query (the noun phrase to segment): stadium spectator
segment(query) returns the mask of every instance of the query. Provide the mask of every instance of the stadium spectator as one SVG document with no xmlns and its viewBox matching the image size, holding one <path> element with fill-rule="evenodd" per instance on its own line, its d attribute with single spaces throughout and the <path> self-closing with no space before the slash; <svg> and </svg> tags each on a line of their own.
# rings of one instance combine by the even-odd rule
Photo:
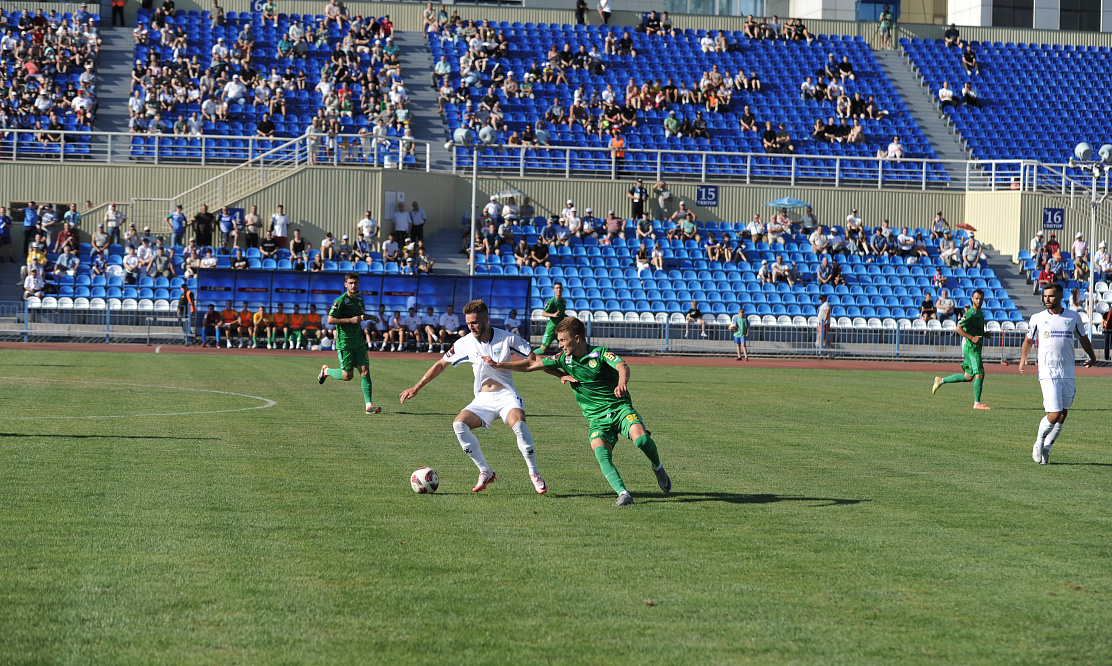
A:
<svg viewBox="0 0 1112 666">
<path fill-rule="evenodd" d="M 1095 272 L 1098 280 L 1105 280 L 1112 271 L 1112 254 L 1109 253 L 1106 241 L 1101 241 L 1098 246 L 1098 250 L 1094 253 L 1092 270 Z"/>
<path fill-rule="evenodd" d="M 146 268 L 148 276 L 155 277 L 164 277 L 169 279 L 175 277 L 176 275 L 172 260 L 165 247 L 158 247 Z"/>
<path fill-rule="evenodd" d="M 894 30 L 894 17 L 890 9 L 889 5 L 885 5 L 878 20 L 878 34 L 880 38 L 881 48 L 888 49 L 892 49 L 892 34 Z"/>
<path fill-rule="evenodd" d="M 820 284 L 834 286 L 844 283 L 840 273 L 840 267 L 836 262 L 832 261 L 829 255 L 823 255 L 820 264 L 816 273 L 816 278 Z"/>
<path fill-rule="evenodd" d="M 529 260 L 529 265 L 534 268 L 542 266 L 547 268 L 551 268 L 551 263 L 549 257 L 549 246 L 540 238 L 531 248 Z"/>
<path fill-rule="evenodd" d="M 1044 233 L 1040 228 L 1036 233 L 1029 243 L 1029 251 L 1032 257 L 1038 261 L 1045 244 L 1044 239 Z"/>
<path fill-rule="evenodd" d="M 925 322 L 937 319 L 937 312 L 936 307 L 930 292 L 924 293 L 924 298 L 920 307 L 920 319 Z"/>
<path fill-rule="evenodd" d="M 950 47 L 959 46 L 961 41 L 960 33 L 953 22 L 948 29 L 943 34 L 945 46 Z"/>
<path fill-rule="evenodd" d="M 935 306 L 937 319 L 941 322 L 953 318 L 956 320 L 957 316 L 955 300 L 950 297 L 947 289 L 943 288 L 935 302 Z"/>
<path fill-rule="evenodd" d="M 905 151 L 898 135 L 894 136 L 887 149 L 886 155 L 888 159 L 901 159 L 904 157 Z"/>
<path fill-rule="evenodd" d="M 1052 272 L 1049 260 L 1041 269 L 1036 280 L 1036 287 L 1033 293 L 1039 293 L 1044 289 L 1051 286 L 1055 283 L 1056 279 L 1055 274 Z"/>
<path fill-rule="evenodd" d="M 964 268 L 972 268 L 978 265 L 981 258 L 981 243 L 976 240 L 974 233 L 970 232 L 962 250 L 962 260 Z"/>
<path fill-rule="evenodd" d="M 781 282 L 787 282 L 790 287 L 794 287 L 794 281 L 790 273 L 790 268 L 789 264 L 785 263 L 782 254 L 777 254 L 775 263 L 771 265 L 772 282 L 775 284 Z"/>
<path fill-rule="evenodd" d="M 962 103 L 968 106 L 979 109 L 982 108 L 982 104 L 971 82 L 966 81 L 961 92 L 961 99 Z"/>
<path fill-rule="evenodd" d="M 120 242 L 120 230 L 122 225 L 128 217 L 118 209 L 116 203 L 110 203 L 104 215 L 104 224 L 110 239 L 114 243 Z"/>
<path fill-rule="evenodd" d="M 707 338 L 706 325 L 706 321 L 702 318 L 703 314 L 695 301 L 690 301 L 690 308 L 686 313 L 685 317 L 684 338 L 688 338 L 692 324 L 698 324 L 701 329 L 701 333 L 700 337 Z"/>
<path fill-rule="evenodd" d="M 400 252 L 400 247 L 393 232 L 388 236 L 388 240 L 382 245 L 383 260 L 400 264 L 402 259 Z"/>
<path fill-rule="evenodd" d="M 939 107 L 944 110 L 947 107 L 955 107 L 955 93 L 949 86 L 949 82 L 943 82 L 942 86 L 938 91 Z"/>
<path fill-rule="evenodd" d="M 416 255 L 414 258 L 416 270 L 418 274 L 432 274 L 435 261 L 427 252 L 423 246 L 423 244 L 419 244 L 416 250 Z"/>
<path fill-rule="evenodd" d="M 394 236 L 400 241 L 409 238 L 412 219 L 411 213 L 405 207 L 404 203 L 398 201 L 392 216 Z"/>
<path fill-rule="evenodd" d="M 940 259 L 944 262 L 946 266 L 953 268 L 961 264 L 961 251 L 954 239 L 948 230 L 938 244 Z"/>
<path fill-rule="evenodd" d="M 761 267 L 758 269 L 757 274 L 758 281 L 763 285 L 772 283 L 772 275 L 768 260 L 763 258 Z"/>
<path fill-rule="evenodd" d="M 529 265 L 530 249 L 528 244 L 524 236 L 522 236 L 515 247 L 513 253 L 516 265 L 520 267 Z"/>
<path fill-rule="evenodd" d="M 122 263 L 125 273 L 125 284 L 137 284 L 142 272 L 142 263 L 137 255 L 134 245 L 127 248 L 126 254 L 123 258 Z"/>
<path fill-rule="evenodd" d="M 655 270 L 664 270 L 664 253 L 660 243 L 659 242 L 654 245 L 651 260 L 652 265 Z"/>
<path fill-rule="evenodd" d="M 269 259 L 277 260 L 278 244 L 272 232 L 268 230 L 259 246 L 260 258 L 264 260 Z"/>
<path fill-rule="evenodd" d="M 212 237 L 213 231 L 216 225 L 216 217 L 208 211 L 207 205 L 202 205 L 199 213 L 194 216 L 193 221 L 194 231 L 197 243 L 202 247 L 212 246 Z"/>
<path fill-rule="evenodd" d="M 809 241 L 812 247 L 812 251 L 817 255 L 830 254 L 832 250 L 829 237 L 826 233 L 826 227 L 820 224 L 809 237 Z"/>
<path fill-rule="evenodd" d="M 370 245 L 372 249 L 377 248 L 378 244 L 377 238 L 378 234 L 378 221 L 371 217 L 371 211 L 365 211 L 364 217 L 357 223 L 357 231 L 362 234 L 364 238 Z"/>
<path fill-rule="evenodd" d="M 217 265 L 217 260 L 213 253 L 212 248 L 206 247 L 203 255 L 200 261 L 200 268 L 215 268 Z"/>
<path fill-rule="evenodd" d="M 1087 261 L 1084 257 L 1079 257 L 1074 259 L 1074 269 L 1072 279 L 1080 283 L 1088 283 L 1090 270 Z"/>
<path fill-rule="evenodd" d="M 832 306 L 828 303 L 827 294 L 820 294 L 818 299 L 820 304 L 817 313 L 817 333 L 816 346 L 820 350 L 820 354 L 825 350 L 830 349 L 830 342 L 829 335 L 832 313 Z"/>
<path fill-rule="evenodd" d="M 289 215 L 285 214 L 283 205 L 278 205 L 276 211 L 272 216 L 270 220 L 269 229 L 273 234 L 274 239 L 280 249 L 285 249 L 287 246 L 287 237 L 290 221 Z"/>
<path fill-rule="evenodd" d="M 1084 238 L 1082 232 L 1077 232 L 1075 236 L 1075 240 L 1072 245 L 1072 256 L 1075 258 L 1082 258 L 1087 256 L 1089 251 L 1089 244 Z"/>
<path fill-rule="evenodd" d="M 78 244 L 77 233 L 70 222 L 65 222 L 55 241 L 53 251 L 57 253 L 61 252 L 64 248 L 68 247 L 76 251 L 78 250 Z"/>
<path fill-rule="evenodd" d="M 61 275 L 76 276 L 81 261 L 74 252 L 72 247 L 67 245 L 61 254 L 56 258 L 53 272 L 56 277 Z"/>
<path fill-rule="evenodd" d="M 12 228 L 13 224 L 6 207 L 0 207 L 0 251 L 6 252 L 9 263 L 15 263 L 12 247 Z"/>
<path fill-rule="evenodd" d="M 230 260 L 230 264 L 233 269 L 244 270 L 249 268 L 249 263 L 247 259 L 243 254 L 242 248 L 235 248 L 235 251 Z"/>
<path fill-rule="evenodd" d="M 964 48 L 961 59 L 963 68 L 968 76 L 978 75 L 980 74 L 980 70 L 976 54 L 968 43 Z"/>
</svg>

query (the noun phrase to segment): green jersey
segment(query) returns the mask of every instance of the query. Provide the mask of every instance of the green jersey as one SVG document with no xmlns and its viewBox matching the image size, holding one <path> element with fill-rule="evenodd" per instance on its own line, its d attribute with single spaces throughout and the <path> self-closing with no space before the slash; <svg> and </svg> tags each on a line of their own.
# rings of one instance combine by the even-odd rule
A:
<svg viewBox="0 0 1112 666">
<path fill-rule="evenodd" d="M 985 323 L 982 311 L 971 306 L 965 313 L 957 324 L 968 334 L 972 336 L 983 336 L 980 342 L 974 343 L 967 339 L 963 338 L 963 349 L 977 352 L 981 352 L 983 345 L 983 337 L 985 329 Z"/>
<path fill-rule="evenodd" d="M 591 347 L 586 355 L 579 359 L 572 358 L 564 352 L 544 359 L 543 363 L 545 367 L 555 367 L 577 380 L 572 386 L 576 400 L 584 416 L 589 420 L 599 419 L 622 408 L 633 408 L 628 392 L 623 398 L 615 396 L 614 391 L 618 384 L 619 375 L 616 367 L 624 361 L 606 347 Z"/>
<path fill-rule="evenodd" d="M 346 292 L 335 300 L 329 311 L 329 316 L 342 319 L 355 317 L 363 315 L 365 310 L 363 296 L 349 296 Z M 359 346 L 366 347 L 366 340 L 360 323 L 336 324 L 336 349 L 354 348 Z"/>
<path fill-rule="evenodd" d="M 547 323 L 553 327 L 566 317 L 566 301 L 562 298 L 551 297 L 547 302 L 544 308 L 544 312 L 550 313 L 554 313 L 558 316 L 549 319 Z"/>
<path fill-rule="evenodd" d="M 749 323 L 746 317 L 741 315 L 733 315 L 732 320 L 736 327 L 734 334 L 735 337 L 745 337 L 748 331 Z"/>
</svg>

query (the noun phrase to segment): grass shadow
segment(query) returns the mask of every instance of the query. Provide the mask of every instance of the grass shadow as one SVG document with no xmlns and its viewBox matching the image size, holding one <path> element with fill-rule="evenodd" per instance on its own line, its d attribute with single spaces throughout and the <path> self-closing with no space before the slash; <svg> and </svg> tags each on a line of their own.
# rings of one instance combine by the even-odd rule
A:
<svg viewBox="0 0 1112 666">
<path fill-rule="evenodd" d="M 670 502 L 686 503 L 699 502 L 723 502 L 733 504 L 768 504 L 780 502 L 813 502 L 812 506 L 852 505 L 872 501 L 867 499 L 856 499 L 792 496 L 787 496 L 772 494 L 755 494 L 712 492 L 680 492 L 666 493 L 657 492 L 655 493 L 634 494 L 635 503 Z M 614 498 L 614 493 L 580 493 L 576 494 L 556 494 L 555 497 L 566 498 Z"/>
<path fill-rule="evenodd" d="M 111 435 L 75 434 L 43 434 L 9 433 L 0 432 L 0 437 L 44 438 L 61 439 L 83 439 L 102 438 L 125 439 L 166 440 L 191 441 L 220 441 L 220 438 L 214 437 L 186 437 L 164 436 L 120 435 L 115 434 Z"/>
</svg>

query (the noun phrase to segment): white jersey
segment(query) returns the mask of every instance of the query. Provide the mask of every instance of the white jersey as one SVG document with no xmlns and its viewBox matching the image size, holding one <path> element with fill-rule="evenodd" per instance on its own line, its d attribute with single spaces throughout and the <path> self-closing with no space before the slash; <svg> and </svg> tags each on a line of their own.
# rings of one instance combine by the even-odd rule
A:
<svg viewBox="0 0 1112 666">
<path fill-rule="evenodd" d="M 1065 308 L 1059 315 L 1046 310 L 1031 316 L 1027 338 L 1037 343 L 1038 351 L 1039 379 L 1075 379 L 1075 360 L 1074 337 L 1085 337 L 1083 322 L 1078 313 Z"/>
<path fill-rule="evenodd" d="M 475 378 L 473 388 L 474 392 L 477 396 L 484 381 L 493 380 L 516 393 L 512 371 L 495 369 L 483 362 L 482 357 L 487 356 L 498 362 L 509 360 L 512 353 L 527 359 L 531 352 L 531 348 L 527 342 L 518 336 L 498 328 L 492 328 L 492 336 L 490 342 L 481 342 L 471 332 L 455 342 L 443 358 L 454 366 L 467 362 L 472 363 Z"/>
<path fill-rule="evenodd" d="M 417 331 L 420 325 L 420 319 L 417 315 L 409 316 L 411 315 L 406 315 L 402 317 L 402 322 L 408 330 L 413 331 Z"/>
</svg>

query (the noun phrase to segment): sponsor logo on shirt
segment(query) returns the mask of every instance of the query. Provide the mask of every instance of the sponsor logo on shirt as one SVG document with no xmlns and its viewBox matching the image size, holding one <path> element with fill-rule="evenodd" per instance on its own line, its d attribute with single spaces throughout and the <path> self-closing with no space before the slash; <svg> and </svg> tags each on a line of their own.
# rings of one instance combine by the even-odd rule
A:
<svg viewBox="0 0 1112 666">
<path fill-rule="evenodd" d="M 588 364 L 591 369 L 592 367 L 592 369 L 597 367 L 597 361 L 593 359 L 591 360 L 590 360 Z"/>
</svg>

